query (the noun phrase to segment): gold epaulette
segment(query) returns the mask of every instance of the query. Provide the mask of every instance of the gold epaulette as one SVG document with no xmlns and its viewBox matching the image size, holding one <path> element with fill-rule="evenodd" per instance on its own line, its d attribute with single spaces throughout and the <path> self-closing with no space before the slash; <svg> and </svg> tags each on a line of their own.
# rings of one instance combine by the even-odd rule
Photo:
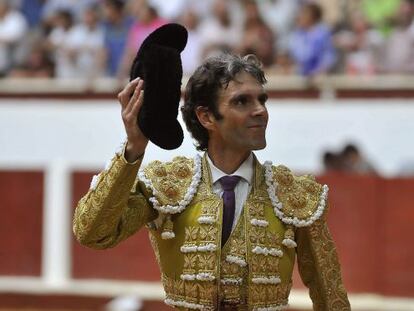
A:
<svg viewBox="0 0 414 311">
<path fill-rule="evenodd" d="M 196 166 L 196 161 L 185 157 L 175 157 L 172 161 L 168 162 L 154 161 L 150 163 L 143 169 L 139 172 L 139 177 L 151 191 L 153 196 L 150 199 L 155 209 L 159 210 L 161 213 L 172 214 L 181 212 L 188 204 L 195 191 L 191 191 L 193 184 Z"/>
<path fill-rule="evenodd" d="M 273 176 L 273 180 L 276 190 L 276 201 L 274 205 L 276 214 L 284 223 L 298 227 L 302 227 L 310 225 L 315 221 L 321 217 L 325 209 L 328 189 L 328 185 L 322 185 L 315 181 L 314 176 L 310 175 L 294 176 L 288 168 L 282 165 L 272 167 Z"/>
</svg>

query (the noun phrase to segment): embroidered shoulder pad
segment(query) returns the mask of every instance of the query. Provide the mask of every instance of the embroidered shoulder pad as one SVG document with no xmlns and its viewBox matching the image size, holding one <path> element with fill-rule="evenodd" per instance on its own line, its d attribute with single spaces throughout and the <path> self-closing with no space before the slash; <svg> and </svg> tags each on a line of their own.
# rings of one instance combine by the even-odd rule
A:
<svg viewBox="0 0 414 311">
<path fill-rule="evenodd" d="M 195 159 L 191 159 L 184 157 L 175 157 L 172 161 L 163 163 L 159 161 L 154 161 L 149 164 L 139 172 L 139 177 L 152 192 L 153 196 L 149 199 L 153 204 L 154 208 L 163 213 L 173 214 L 182 212 L 191 201 L 197 189 L 201 176 L 201 159 L 198 155 Z"/>
<path fill-rule="evenodd" d="M 285 223 L 299 227 L 309 226 L 314 222 L 321 217 L 325 209 L 328 190 L 328 186 L 317 183 L 312 175 L 294 176 L 288 168 L 282 165 L 276 166 L 272 166 L 268 164 L 266 166 L 266 182 L 268 186 L 268 192 L 272 202 L 276 216 Z"/>
</svg>

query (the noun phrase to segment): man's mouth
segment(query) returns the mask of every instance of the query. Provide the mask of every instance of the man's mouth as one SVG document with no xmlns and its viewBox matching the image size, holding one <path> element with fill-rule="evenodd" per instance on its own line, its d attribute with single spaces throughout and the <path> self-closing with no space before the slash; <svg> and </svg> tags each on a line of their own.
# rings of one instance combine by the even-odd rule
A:
<svg viewBox="0 0 414 311">
<path fill-rule="evenodd" d="M 258 125 L 252 125 L 247 127 L 250 128 L 254 128 L 252 129 L 258 128 L 256 129 L 264 128 L 262 129 L 266 128 L 266 125 L 264 124 L 256 124 Z"/>
</svg>

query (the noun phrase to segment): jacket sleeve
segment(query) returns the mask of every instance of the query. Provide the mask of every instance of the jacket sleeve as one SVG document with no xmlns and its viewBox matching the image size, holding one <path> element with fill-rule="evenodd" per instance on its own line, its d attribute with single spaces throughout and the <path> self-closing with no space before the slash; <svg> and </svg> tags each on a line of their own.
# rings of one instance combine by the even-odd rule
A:
<svg viewBox="0 0 414 311">
<path fill-rule="evenodd" d="M 137 173 L 142 161 L 142 157 L 133 163 L 128 163 L 122 154 L 116 154 L 112 160 L 109 169 L 105 170 L 92 180 L 91 187 L 84 197 L 78 202 L 74 216 L 73 223 L 73 230 L 77 239 L 81 244 L 91 248 L 102 249 L 113 247 L 136 232 L 147 223 L 156 218 L 157 214 L 147 200 L 148 194 L 144 185 L 137 180 Z"/>
<path fill-rule="evenodd" d="M 346 291 L 342 281 L 339 261 L 334 243 L 329 231 L 324 215 L 309 226 L 298 228 L 296 234 L 298 261 L 299 272 L 304 283 L 309 289 L 310 296 L 313 302 L 313 309 L 319 311 L 346 311 L 351 310 Z"/>
</svg>

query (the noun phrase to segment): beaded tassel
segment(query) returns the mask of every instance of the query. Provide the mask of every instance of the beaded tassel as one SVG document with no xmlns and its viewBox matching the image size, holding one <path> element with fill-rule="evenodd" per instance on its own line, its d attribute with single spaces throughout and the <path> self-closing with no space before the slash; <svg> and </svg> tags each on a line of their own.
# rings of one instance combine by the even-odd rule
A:
<svg viewBox="0 0 414 311">
<path fill-rule="evenodd" d="M 295 234 L 293 229 L 291 225 L 287 226 L 287 230 L 285 231 L 284 240 L 283 238 L 282 244 L 289 248 L 293 248 L 297 247 L 297 245 L 295 241 Z"/>
<path fill-rule="evenodd" d="M 161 235 L 162 239 L 171 239 L 175 237 L 175 235 L 173 229 L 173 223 L 171 219 L 171 215 L 167 214 L 169 215 L 166 215 L 163 225 L 163 230 Z"/>
</svg>

